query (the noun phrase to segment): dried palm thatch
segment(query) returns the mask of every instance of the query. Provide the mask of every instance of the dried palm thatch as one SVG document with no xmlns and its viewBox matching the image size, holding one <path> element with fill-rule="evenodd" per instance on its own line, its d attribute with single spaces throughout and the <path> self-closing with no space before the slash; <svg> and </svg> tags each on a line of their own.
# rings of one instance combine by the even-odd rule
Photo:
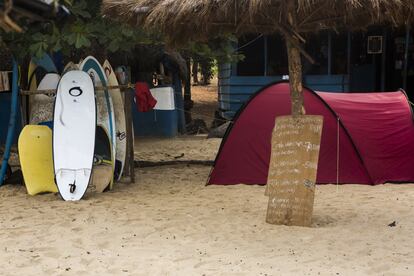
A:
<svg viewBox="0 0 414 276">
<path fill-rule="evenodd" d="M 16 32 L 22 32 L 22 28 L 9 17 L 9 15 L 12 10 L 13 6 L 13 2 L 10 0 L 6 0 L 5 2 L 4 0 L 3 9 L 5 10 L 0 10 L 0 28 L 4 29 L 7 32 L 15 31 Z"/>
<path fill-rule="evenodd" d="M 409 0 L 104 0 L 102 11 L 104 15 L 134 24 L 139 24 L 162 32 L 174 41 L 186 40 L 190 38 L 202 39 L 223 31 L 229 31 L 237 33 L 253 32 L 257 33 L 288 32 L 313 32 L 323 29 L 343 27 L 352 28 L 362 28 L 372 24 L 390 24 L 394 26 L 405 24 L 410 21 L 414 12 L 414 0 Z M 287 11 L 293 9 L 295 13 L 294 27 L 289 22 L 289 15 Z"/>
<path fill-rule="evenodd" d="M 2 0 L 0 3 L 0 28 L 7 32 L 23 32 L 26 26 L 34 22 L 38 22 L 56 18 L 57 17 L 63 16 L 69 13 L 68 9 L 64 6 L 58 4 L 58 1 L 54 0 L 53 1 L 37 0 Z M 24 24 L 23 26 L 19 26 L 17 22 L 20 24 Z"/>
<path fill-rule="evenodd" d="M 314 32 L 324 29 L 349 28 L 349 29 L 362 28 L 372 24 L 386 24 L 396 26 L 404 25 L 412 21 L 414 13 L 414 0 L 408 0 L 103 0 L 102 11 L 104 15 L 134 24 L 142 25 L 150 29 L 163 32 L 170 41 L 176 43 L 184 43 L 191 39 L 202 40 L 216 35 L 222 32 L 231 32 L 236 34 L 247 33 L 280 33 L 284 36 L 287 45 L 289 61 L 289 73 L 291 86 L 292 108 L 292 114 L 303 114 L 302 75 L 300 53 L 312 62 L 312 58 L 308 56 L 301 45 L 306 42 L 303 33 Z"/>
</svg>

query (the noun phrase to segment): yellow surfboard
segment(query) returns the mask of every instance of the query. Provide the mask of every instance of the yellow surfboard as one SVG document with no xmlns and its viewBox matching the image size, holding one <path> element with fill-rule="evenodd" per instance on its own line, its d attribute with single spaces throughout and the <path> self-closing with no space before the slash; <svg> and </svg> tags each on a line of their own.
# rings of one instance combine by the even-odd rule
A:
<svg viewBox="0 0 414 276">
<path fill-rule="evenodd" d="M 18 148 L 21 167 L 28 194 L 33 195 L 49 192 L 58 193 L 57 187 L 54 181 L 53 161 L 52 152 L 52 132 L 49 127 L 39 125 L 26 125 L 23 129 L 19 137 L 18 144 Z"/>
</svg>

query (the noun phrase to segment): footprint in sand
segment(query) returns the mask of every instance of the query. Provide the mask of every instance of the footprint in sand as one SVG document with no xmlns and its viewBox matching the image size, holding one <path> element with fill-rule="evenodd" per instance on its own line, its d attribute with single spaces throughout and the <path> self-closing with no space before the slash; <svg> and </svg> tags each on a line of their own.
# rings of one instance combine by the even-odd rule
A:
<svg viewBox="0 0 414 276">
<path fill-rule="evenodd" d="M 75 233 L 83 231 L 82 230 L 82 228 L 80 227 L 74 227 L 70 229 L 72 230 L 71 231 L 75 232 Z"/>
</svg>

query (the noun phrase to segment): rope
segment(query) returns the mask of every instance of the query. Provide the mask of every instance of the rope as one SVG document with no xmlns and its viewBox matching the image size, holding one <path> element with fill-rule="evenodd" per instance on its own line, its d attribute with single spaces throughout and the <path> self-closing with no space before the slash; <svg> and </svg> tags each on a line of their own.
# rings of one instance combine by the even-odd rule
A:
<svg viewBox="0 0 414 276">
<path fill-rule="evenodd" d="M 340 119 L 341 118 L 337 117 L 337 152 L 336 169 L 336 183 L 337 191 L 338 193 L 339 185 L 339 166 L 340 158 L 339 156 L 340 152 L 339 148 L 340 144 Z"/>
<path fill-rule="evenodd" d="M 234 50 L 234 52 L 236 52 L 243 48 L 248 46 L 256 41 L 260 38 L 263 37 L 263 34 L 261 34 L 252 40 L 239 47 Z"/>
</svg>

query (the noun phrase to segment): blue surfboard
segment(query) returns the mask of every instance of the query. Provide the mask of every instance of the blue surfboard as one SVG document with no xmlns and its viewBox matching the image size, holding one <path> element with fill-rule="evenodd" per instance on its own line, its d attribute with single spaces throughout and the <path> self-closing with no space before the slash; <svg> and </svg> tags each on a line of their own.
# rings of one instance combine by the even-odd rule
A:
<svg viewBox="0 0 414 276">
<path fill-rule="evenodd" d="M 49 73 L 58 73 L 58 71 L 52 59 L 48 54 L 45 54 L 41 57 L 43 58 L 37 58 L 33 57 L 32 60 L 33 63 L 47 71 Z"/>
<path fill-rule="evenodd" d="M 34 77 L 35 76 L 39 69 L 43 69 L 46 73 L 58 73 L 58 71 L 53 61 L 49 55 L 48 54 L 44 54 L 41 58 L 32 57 L 31 62 L 29 62 L 33 64 L 37 67 L 30 73 L 32 74 L 28 77 L 29 87 Z"/>
<path fill-rule="evenodd" d="M 18 68 L 17 64 L 15 60 L 13 60 L 13 64 L 12 89 L 11 110 L 9 119 L 9 123 L 6 140 L 5 149 L 2 159 L 1 167 L 0 172 L 0 187 L 4 183 L 5 177 L 7 171 L 8 163 L 10 157 L 10 153 L 13 142 L 16 127 L 16 123 L 18 110 L 18 93 L 19 89 L 18 84 Z"/>
<path fill-rule="evenodd" d="M 92 69 L 99 75 L 97 76 L 102 84 L 102 86 L 107 86 L 107 79 L 102 67 L 95 59 L 91 57 L 87 57 L 82 63 L 81 66 L 81 70 L 85 72 L 87 72 L 91 69 Z M 110 95 L 108 89 L 104 90 L 105 95 L 106 103 L 109 115 L 109 118 L 113 118 L 113 107 L 110 102 Z M 109 132 L 111 139 L 111 143 L 115 143 L 114 139 L 115 135 L 114 134 L 115 130 L 113 125 L 114 123 L 112 119 L 110 119 L 109 122 Z"/>
<path fill-rule="evenodd" d="M 97 114 L 98 112 L 97 121 L 98 125 L 104 126 L 108 136 L 111 146 L 112 151 L 111 154 L 112 167 L 114 173 L 116 163 L 116 141 L 115 120 L 115 116 L 113 108 L 112 99 L 108 89 L 105 89 L 103 93 L 100 91 L 96 91 L 97 107 Z M 79 67 L 83 71 L 87 72 L 91 77 L 96 85 L 101 86 L 108 86 L 107 78 L 105 74 L 104 70 L 98 61 L 93 57 L 89 56 L 83 60 Z M 114 179 L 112 174 L 112 179 L 109 187 L 112 189 Z"/>
</svg>

